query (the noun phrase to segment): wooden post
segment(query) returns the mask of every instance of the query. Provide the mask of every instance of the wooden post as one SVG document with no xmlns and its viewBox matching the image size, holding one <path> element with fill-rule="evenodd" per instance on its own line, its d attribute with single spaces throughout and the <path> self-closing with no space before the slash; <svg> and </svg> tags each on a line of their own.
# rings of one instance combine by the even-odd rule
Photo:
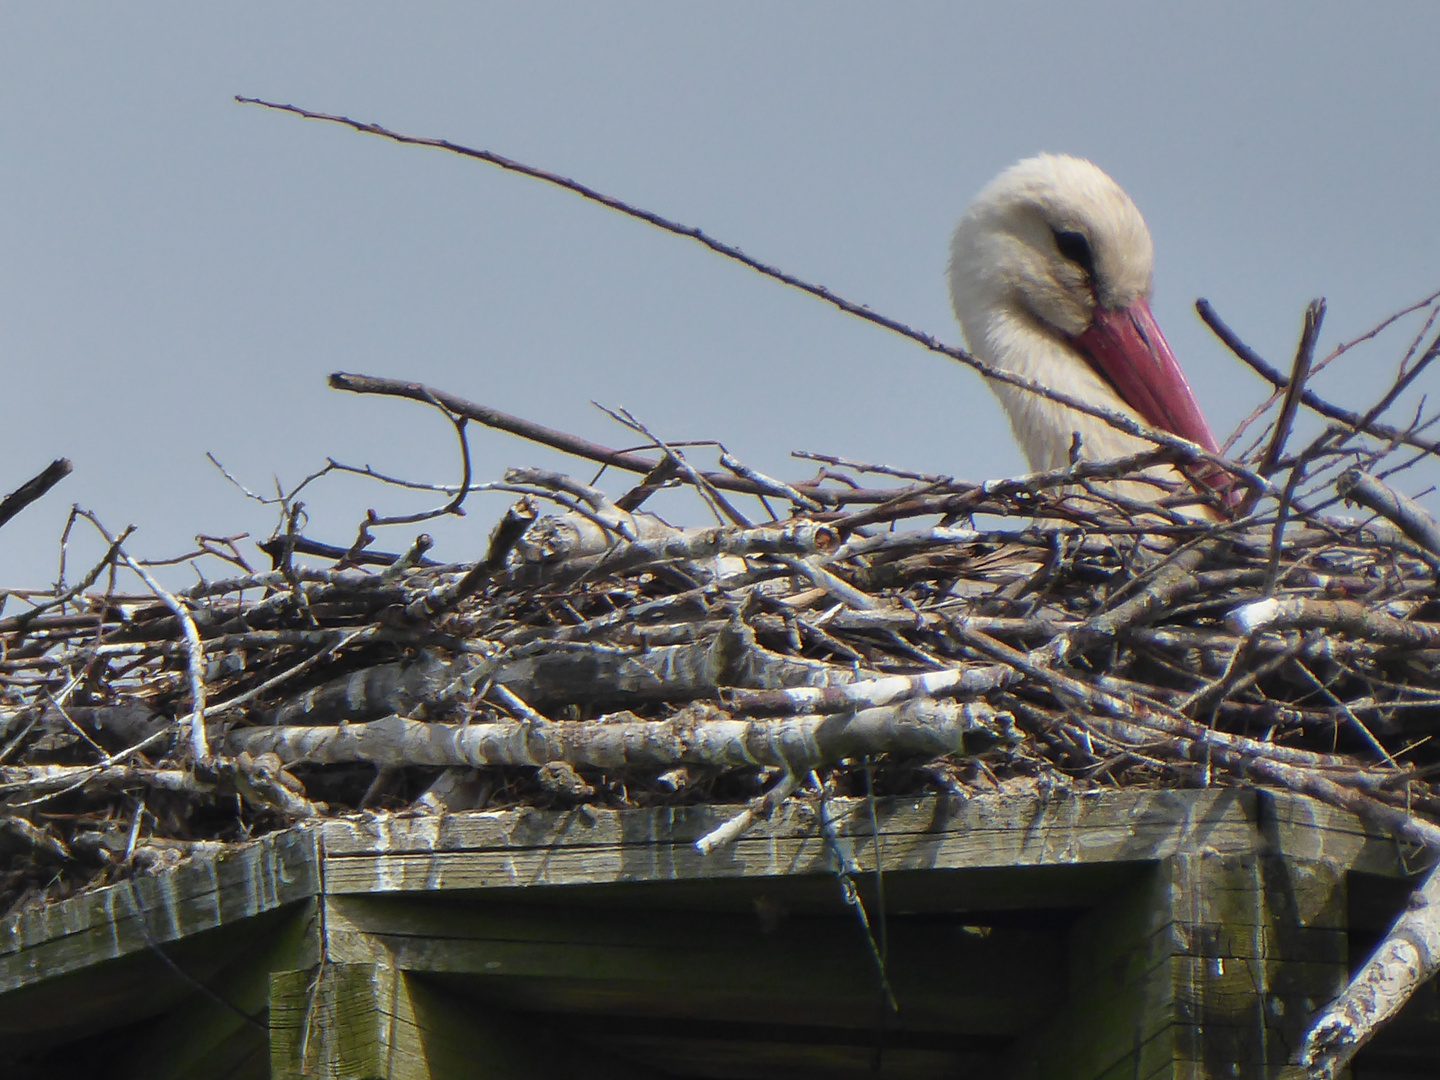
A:
<svg viewBox="0 0 1440 1080">
<path fill-rule="evenodd" d="M 254 920 L 254 932 L 242 954 L 202 984 L 210 993 L 190 993 L 183 1005 L 170 1015 L 165 1024 L 128 1043 L 132 1064 L 125 1068 L 112 1061 L 115 1075 L 156 1080 L 175 1080 L 216 1075 L 236 1079 L 269 1076 L 266 1016 L 271 971 L 313 962 L 319 953 L 315 901 L 308 901 L 296 912 L 269 913 Z"/>
<path fill-rule="evenodd" d="M 1078 920 L 1070 939 L 1069 999 L 1056 1020 L 1019 1051 L 1011 1066 L 1015 1080 L 1287 1080 L 1304 1077 L 1294 1058 L 1307 1017 L 1344 984 L 1346 973 L 1346 911 L 1343 872 L 1330 864 L 1274 855 L 1198 853 L 1175 854 L 1139 875 L 1132 886 Z"/>
<path fill-rule="evenodd" d="M 532 1061 L 480 1015 L 392 966 L 369 963 L 327 963 L 307 971 L 276 972 L 271 978 L 271 1076 L 276 1080 L 455 1080 L 481 1076 L 486 1080 L 530 1080 L 541 1075 Z"/>
</svg>

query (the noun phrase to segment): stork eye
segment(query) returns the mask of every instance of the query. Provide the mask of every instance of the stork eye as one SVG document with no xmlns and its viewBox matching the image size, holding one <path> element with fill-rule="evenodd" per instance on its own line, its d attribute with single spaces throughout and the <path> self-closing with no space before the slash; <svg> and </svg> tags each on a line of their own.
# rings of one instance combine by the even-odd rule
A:
<svg viewBox="0 0 1440 1080">
<path fill-rule="evenodd" d="M 1062 256 L 1080 266 L 1092 280 L 1096 277 L 1092 251 L 1088 240 L 1082 232 L 1074 231 L 1052 230 L 1057 247 Z"/>
</svg>

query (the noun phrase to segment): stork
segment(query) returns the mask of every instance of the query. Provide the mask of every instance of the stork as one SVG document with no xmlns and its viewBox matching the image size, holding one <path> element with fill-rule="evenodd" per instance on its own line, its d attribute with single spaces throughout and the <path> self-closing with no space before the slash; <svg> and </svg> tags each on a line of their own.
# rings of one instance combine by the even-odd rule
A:
<svg viewBox="0 0 1440 1080">
<path fill-rule="evenodd" d="M 1021 161 L 998 175 L 971 203 L 954 231 L 949 270 L 952 304 L 970 349 L 979 359 L 1091 404 L 1123 413 L 1216 452 L 1217 442 L 1176 359 L 1151 313 L 1153 245 L 1149 230 L 1132 200 L 1117 183 L 1090 161 L 1063 155 L 1044 154 Z M 1068 464 L 1078 434 L 1080 456 L 1094 461 L 1137 453 L 1153 446 L 1098 419 L 1020 388 L 992 381 L 991 385 L 1008 414 L 1014 435 L 1034 470 L 1056 469 Z M 1159 492 L 1151 485 L 1121 485 L 1116 490 L 1153 500 Z M 1178 480 L 1168 468 L 1153 475 Z"/>
</svg>

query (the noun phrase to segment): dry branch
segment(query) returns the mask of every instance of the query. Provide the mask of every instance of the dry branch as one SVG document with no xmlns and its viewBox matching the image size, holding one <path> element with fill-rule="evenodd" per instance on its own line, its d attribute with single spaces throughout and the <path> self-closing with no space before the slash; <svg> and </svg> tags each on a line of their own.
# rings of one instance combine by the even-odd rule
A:
<svg viewBox="0 0 1440 1080">
<path fill-rule="evenodd" d="M 1431 871 L 1412 895 L 1405 911 L 1341 995 L 1322 1009 L 1307 1033 L 1302 1051 L 1303 1061 L 1312 1077 L 1332 1080 L 1376 1030 L 1398 1013 L 1418 988 L 1440 971 L 1440 867 Z"/>
<path fill-rule="evenodd" d="M 367 723 L 317 727 L 268 727 L 236 730 L 226 741 L 231 752 L 274 753 L 285 763 L 329 764 L 364 761 L 381 767 L 424 766 L 540 766 L 559 760 L 576 767 L 610 770 L 667 767 L 684 764 L 724 767 L 770 766 L 803 772 L 848 757 L 882 752 L 928 758 L 964 752 L 967 738 L 990 745 L 1000 740 L 1009 726 L 1009 716 L 982 705 L 920 700 L 848 713 L 768 719 L 738 719 L 706 704 L 683 710 L 666 720 L 642 720 L 629 713 L 609 715 L 593 721 L 536 724 L 528 721 L 460 725 L 417 721 L 395 716 Z"/>
<path fill-rule="evenodd" d="M 1336 491 L 1342 498 L 1362 505 L 1391 521 L 1413 540 L 1434 555 L 1440 556 L 1440 524 L 1413 500 L 1392 489 L 1375 477 L 1357 468 L 1345 471 L 1335 482 Z"/>
<path fill-rule="evenodd" d="M 1305 406 L 1318 414 L 1374 437 L 1411 446 L 1434 453 L 1440 453 L 1440 443 L 1390 425 L 1376 422 L 1373 418 L 1366 420 L 1360 413 L 1337 406 L 1321 398 L 1306 388 L 1300 395 L 1300 400 Z M 1208 300 L 1202 298 L 1195 302 L 1196 310 L 1207 325 L 1234 354 L 1282 393 L 1289 391 L 1290 381 L 1252 349 L 1223 321 Z M 1439 294 L 1435 294 L 1418 304 L 1402 310 L 1401 315 L 1434 302 Z"/>
<path fill-rule="evenodd" d="M 0 500 L 0 528 L 7 523 L 27 506 L 38 500 L 72 471 L 72 464 L 68 459 L 62 458 L 54 461 L 40 473 Z"/>
<path fill-rule="evenodd" d="M 464 146 L 442 139 L 411 136 L 341 116 L 310 111 L 296 106 L 237 96 L 236 101 L 344 126 L 404 144 L 439 149 L 484 162 L 559 187 L 672 234 L 694 240 L 715 253 L 739 263 L 767 277 L 827 302 L 845 313 L 905 337 L 938 354 L 949 357 L 993 381 L 1004 383 L 1104 421 L 1113 428 L 1175 452 L 1179 461 L 1190 463 L 1203 462 L 1246 483 L 1254 491 L 1268 493 L 1274 490 L 1264 477 L 1236 462 L 1210 452 L 1191 441 L 1139 422 L 1127 415 L 1056 390 L 1034 380 L 988 364 L 959 347 L 951 346 L 863 305 L 848 300 L 827 289 L 748 256 L 738 248 L 712 238 L 699 229 L 679 223 L 607 195 L 574 180 L 487 151 Z M 335 388 L 356 389 L 359 377 L 340 374 L 331 377 Z M 415 383 L 413 392 L 404 394 L 420 400 L 444 401 L 421 393 Z M 455 415 L 479 418 L 443 402 Z M 584 440 L 572 440 L 577 449 Z"/>
<path fill-rule="evenodd" d="M 1240 606 L 1226 620 L 1238 634 L 1247 635 L 1266 629 L 1283 630 L 1316 629 L 1345 634 L 1381 645 L 1415 649 L 1440 648 L 1440 624 L 1424 623 L 1397 618 L 1378 606 L 1349 600 L 1330 600 L 1303 598 L 1287 599 L 1269 598 Z"/>
</svg>

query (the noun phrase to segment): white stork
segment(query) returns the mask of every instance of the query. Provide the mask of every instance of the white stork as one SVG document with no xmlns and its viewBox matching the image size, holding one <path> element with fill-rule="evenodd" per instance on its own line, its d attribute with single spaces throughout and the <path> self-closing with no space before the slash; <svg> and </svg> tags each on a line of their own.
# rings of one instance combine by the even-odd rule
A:
<svg viewBox="0 0 1440 1080">
<path fill-rule="evenodd" d="M 1088 161 L 1068 156 L 1044 154 L 1018 162 L 984 188 L 965 212 L 953 235 L 949 273 L 953 306 L 971 351 L 980 359 L 1097 406 L 1121 412 L 1216 451 L 1216 440 L 1173 354 L 1150 311 L 1153 247 L 1149 230 L 1132 200 L 1108 175 Z M 1068 465 L 1074 434 L 1079 434 L 1081 457 L 1097 461 L 1135 453 L 1153 446 L 1097 419 L 1016 387 L 990 383 L 1008 413 L 1014 434 L 1034 470 L 1052 469 Z M 1159 492 L 1151 486 L 1123 485 L 1124 493 L 1154 500 Z M 1156 475 L 1177 479 L 1173 469 Z"/>
</svg>

